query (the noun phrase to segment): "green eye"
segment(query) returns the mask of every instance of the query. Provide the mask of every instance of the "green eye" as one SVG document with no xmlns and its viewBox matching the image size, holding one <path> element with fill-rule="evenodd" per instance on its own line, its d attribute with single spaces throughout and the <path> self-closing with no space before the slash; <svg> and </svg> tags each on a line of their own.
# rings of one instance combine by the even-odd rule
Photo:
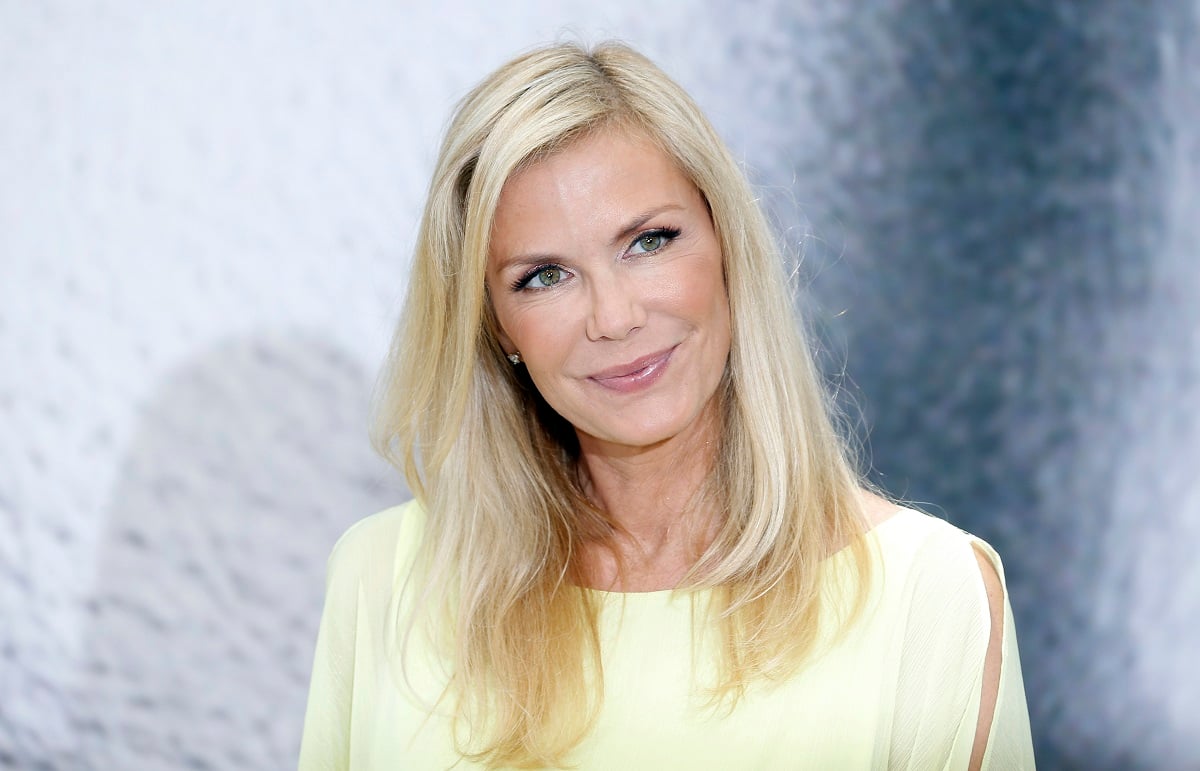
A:
<svg viewBox="0 0 1200 771">
<path fill-rule="evenodd" d="M 676 228 L 658 228 L 641 233 L 633 242 L 628 250 L 632 254 L 654 254 L 669 246 L 673 240 L 679 236 L 681 231 Z"/>
<path fill-rule="evenodd" d="M 638 244 L 644 252 L 651 252 L 655 251 L 661 247 L 664 239 L 662 235 L 658 234 L 654 234 L 644 236 L 638 240 Z"/>
<path fill-rule="evenodd" d="M 558 283 L 562 280 L 562 268 L 551 266 L 542 268 L 532 275 L 527 285 L 536 288 L 546 288 L 554 285 Z"/>
</svg>

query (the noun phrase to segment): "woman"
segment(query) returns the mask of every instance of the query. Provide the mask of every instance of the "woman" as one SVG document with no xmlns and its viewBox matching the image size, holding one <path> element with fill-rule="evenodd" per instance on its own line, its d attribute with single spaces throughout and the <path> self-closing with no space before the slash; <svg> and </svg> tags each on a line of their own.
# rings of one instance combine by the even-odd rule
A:
<svg viewBox="0 0 1200 771">
<path fill-rule="evenodd" d="M 589 52 L 571 44 L 545 48 L 513 60 L 480 84 L 459 106 L 440 153 L 421 227 L 404 313 L 384 382 L 378 418 L 380 448 L 403 469 L 416 500 L 356 524 L 333 550 L 301 757 L 301 768 L 575 767 L 580 768 L 1021 768 L 1033 763 L 1012 622 L 994 551 L 959 530 L 871 495 L 847 459 L 810 353 L 794 319 L 779 254 L 739 167 L 689 97 L 644 57 L 611 43 Z"/>
</svg>

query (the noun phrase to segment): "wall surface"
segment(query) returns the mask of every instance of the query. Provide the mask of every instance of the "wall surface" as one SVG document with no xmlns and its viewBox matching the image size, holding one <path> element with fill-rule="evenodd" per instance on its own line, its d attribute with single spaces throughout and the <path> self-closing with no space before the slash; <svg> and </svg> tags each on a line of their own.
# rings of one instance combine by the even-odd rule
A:
<svg viewBox="0 0 1200 771">
<path fill-rule="evenodd" d="M 1180 768 L 1200 766 L 1200 684 L 1189 659 L 1200 646 L 1200 574 L 1191 546 L 1200 536 L 1200 279 L 1193 267 L 1200 234 L 1200 56 L 1195 3 L 1047 2 L 682 2 L 351 3 L 231 2 L 160 4 L 96 0 L 0 6 L 0 411 L 0 768 L 270 769 L 294 766 L 327 552 L 346 525 L 407 495 L 366 444 L 368 396 L 404 291 L 408 256 L 440 133 L 455 101 L 482 75 L 517 51 L 546 40 L 623 38 L 640 47 L 692 91 L 751 173 L 792 251 L 803 254 L 804 306 L 822 336 L 829 375 L 861 414 L 876 480 L 990 540 L 1005 558 L 1041 768 Z"/>
</svg>

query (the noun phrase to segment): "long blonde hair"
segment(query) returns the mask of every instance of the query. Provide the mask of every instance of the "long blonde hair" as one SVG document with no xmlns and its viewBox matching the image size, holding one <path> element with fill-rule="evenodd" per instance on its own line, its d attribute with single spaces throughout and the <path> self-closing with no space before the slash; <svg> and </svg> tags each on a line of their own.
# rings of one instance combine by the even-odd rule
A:
<svg viewBox="0 0 1200 771">
<path fill-rule="evenodd" d="M 457 109 L 440 151 L 418 237 L 405 306 L 377 400 L 376 445 L 403 473 L 428 516 L 417 575 L 424 616 L 443 623 L 459 726 L 469 738 L 461 751 L 488 765 L 559 766 L 591 727 L 602 693 L 595 597 L 581 590 L 580 547 L 611 534 L 611 525 L 581 491 L 572 433 L 503 357 L 484 285 L 490 233 L 502 187 L 514 171 L 593 131 L 614 127 L 642 132 L 672 158 L 706 198 L 721 246 L 731 313 L 731 350 L 720 393 L 724 426 L 708 499 L 717 501 L 725 519 L 678 590 L 711 588 L 720 640 L 718 697 L 736 700 L 749 682 L 792 674 L 813 652 L 822 602 L 821 562 L 848 543 L 863 586 L 871 565 L 862 539 L 861 482 L 831 419 L 831 406 L 792 304 L 782 258 L 744 175 L 703 114 L 683 90 L 643 56 L 622 45 L 607 43 L 591 50 L 565 43 L 536 50 L 507 63 L 470 92 Z M 860 607 L 861 587 L 846 607 Z"/>
</svg>

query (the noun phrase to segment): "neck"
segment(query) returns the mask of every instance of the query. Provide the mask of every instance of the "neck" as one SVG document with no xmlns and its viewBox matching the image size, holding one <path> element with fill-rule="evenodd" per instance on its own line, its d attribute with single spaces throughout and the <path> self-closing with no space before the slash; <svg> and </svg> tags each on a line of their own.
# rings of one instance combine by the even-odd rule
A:
<svg viewBox="0 0 1200 771">
<path fill-rule="evenodd" d="M 714 464 L 719 433 L 717 411 L 713 404 L 682 434 L 652 446 L 637 448 L 611 446 L 588 437 L 580 436 L 581 462 L 590 495 L 615 527 L 612 539 L 584 551 L 584 571 L 593 587 L 626 591 L 647 591 L 674 587 L 713 539 L 719 516 L 700 495 Z"/>
</svg>

